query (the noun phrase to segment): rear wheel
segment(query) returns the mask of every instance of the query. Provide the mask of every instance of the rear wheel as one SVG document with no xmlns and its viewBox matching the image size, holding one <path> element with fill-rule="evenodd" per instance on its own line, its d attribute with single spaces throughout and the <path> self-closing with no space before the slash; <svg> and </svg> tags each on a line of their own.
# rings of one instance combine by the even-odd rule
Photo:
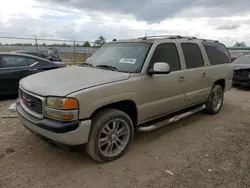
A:
<svg viewBox="0 0 250 188">
<path fill-rule="evenodd" d="M 88 154 L 95 160 L 99 162 L 107 162 L 115 160 L 123 156 L 130 148 L 133 139 L 134 131 L 133 124 L 131 118 L 125 113 L 121 111 L 114 109 L 105 109 L 97 114 L 93 119 L 92 129 L 90 135 L 88 144 L 86 149 Z"/>
<path fill-rule="evenodd" d="M 207 112 L 211 114 L 216 114 L 220 111 L 223 104 L 224 98 L 224 92 L 223 88 L 219 85 L 214 85 L 212 89 L 209 97 L 206 103 L 206 110 L 205 108 L 206 112 Z"/>
</svg>

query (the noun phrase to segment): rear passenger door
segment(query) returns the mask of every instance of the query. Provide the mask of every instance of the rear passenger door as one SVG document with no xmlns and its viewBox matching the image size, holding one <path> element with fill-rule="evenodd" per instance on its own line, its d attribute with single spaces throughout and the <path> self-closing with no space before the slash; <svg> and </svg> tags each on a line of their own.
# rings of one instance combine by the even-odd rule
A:
<svg viewBox="0 0 250 188">
<path fill-rule="evenodd" d="M 180 45 L 182 50 L 184 63 L 186 66 L 186 68 L 184 72 L 185 92 L 185 96 L 186 100 L 185 99 L 186 106 L 194 105 L 195 104 L 206 101 L 207 98 L 209 94 L 210 88 L 210 84 L 207 73 L 208 75 L 207 67 L 205 63 L 203 55 L 201 51 L 201 44 L 193 42 L 181 42 Z"/>
</svg>

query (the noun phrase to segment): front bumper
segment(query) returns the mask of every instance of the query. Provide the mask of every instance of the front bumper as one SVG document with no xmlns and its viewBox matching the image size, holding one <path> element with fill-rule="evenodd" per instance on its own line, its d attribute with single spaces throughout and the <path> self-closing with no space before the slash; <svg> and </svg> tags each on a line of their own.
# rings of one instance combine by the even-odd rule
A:
<svg viewBox="0 0 250 188">
<path fill-rule="evenodd" d="M 67 123 L 46 119 L 39 120 L 28 114 L 22 107 L 18 101 L 17 102 L 17 109 L 20 121 L 23 125 L 25 127 L 32 132 L 55 142 L 68 145 L 79 145 L 86 144 L 88 141 L 91 125 L 91 120 L 79 121 L 78 121 Z"/>
<path fill-rule="evenodd" d="M 234 77 L 233 81 L 233 85 L 239 85 L 246 86 L 250 86 L 250 78 L 244 78 L 238 77 Z"/>
</svg>

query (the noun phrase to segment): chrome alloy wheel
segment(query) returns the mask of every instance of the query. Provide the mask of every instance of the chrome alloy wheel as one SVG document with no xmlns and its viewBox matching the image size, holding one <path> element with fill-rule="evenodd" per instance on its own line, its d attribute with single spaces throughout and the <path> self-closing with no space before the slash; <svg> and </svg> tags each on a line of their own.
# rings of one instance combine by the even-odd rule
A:
<svg viewBox="0 0 250 188">
<path fill-rule="evenodd" d="M 99 136 L 98 144 L 101 154 L 106 157 L 113 157 L 119 154 L 124 150 L 127 145 L 129 141 L 129 136 L 130 132 L 129 130 L 129 126 L 126 121 L 125 121 L 121 119 L 114 119 L 107 123 L 102 130 Z"/>
</svg>

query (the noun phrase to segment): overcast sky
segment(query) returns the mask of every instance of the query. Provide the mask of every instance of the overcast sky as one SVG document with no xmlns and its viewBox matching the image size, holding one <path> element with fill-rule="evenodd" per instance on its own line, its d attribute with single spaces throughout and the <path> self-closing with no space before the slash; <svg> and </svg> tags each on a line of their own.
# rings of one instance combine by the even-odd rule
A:
<svg viewBox="0 0 250 188">
<path fill-rule="evenodd" d="M 229 46 L 233 45 L 236 41 L 244 41 L 250 46 L 250 0 L 151 0 L 6 0 L 0 0 L 0 36 L 32 37 L 34 35 L 41 38 L 72 39 L 93 41 L 101 35 L 110 40 L 114 38 L 118 39 L 131 38 L 147 35 L 166 34 L 175 34 L 193 36 L 220 40 Z"/>
</svg>

